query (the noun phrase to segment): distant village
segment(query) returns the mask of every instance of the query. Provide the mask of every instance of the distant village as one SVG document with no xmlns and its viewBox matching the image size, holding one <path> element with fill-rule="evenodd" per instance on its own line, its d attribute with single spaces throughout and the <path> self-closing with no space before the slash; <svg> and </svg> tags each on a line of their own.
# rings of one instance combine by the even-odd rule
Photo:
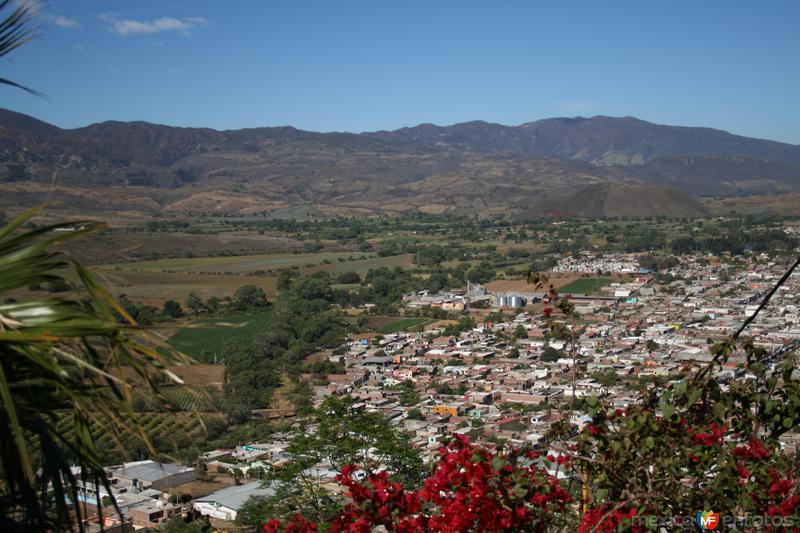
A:
<svg viewBox="0 0 800 533">
<path fill-rule="evenodd" d="M 593 294 L 568 294 L 581 323 L 575 345 L 554 336 L 542 311 L 551 297 L 547 286 L 531 291 L 498 292 L 472 283 L 465 290 L 435 293 L 421 292 L 406 295 L 402 303 L 408 311 L 429 307 L 452 311 L 480 310 L 475 327 L 456 335 L 445 335 L 445 325 L 435 323 L 421 331 L 354 334 L 338 349 L 325 354 L 326 359 L 344 365 L 344 373 L 327 375 L 326 384 L 312 386 L 315 405 L 330 395 L 348 395 L 369 410 L 376 411 L 413 436 L 415 445 L 432 457 L 445 435 L 465 433 L 475 440 L 523 445 L 540 443 L 553 423 L 567 418 L 581 428 L 591 419 L 581 410 L 564 408 L 589 396 L 601 397 L 619 409 L 635 402 L 638 393 L 630 386 L 658 379 L 677 380 L 684 372 L 711 360 L 710 344 L 725 338 L 756 310 L 762 298 L 783 273 L 785 266 L 764 255 L 747 255 L 734 262 L 711 256 L 684 256 L 659 278 L 641 268 L 634 255 L 624 254 L 595 257 L 590 254 L 563 259 L 551 272 L 582 275 L 625 274 Z M 195 465 L 183 466 L 142 461 L 109 468 L 111 494 L 88 485 L 83 489 L 84 505 L 104 504 L 111 495 L 135 527 L 152 527 L 180 512 L 194 512 L 220 523 L 232 523 L 247 498 L 274 493 L 258 479 L 257 472 L 287 460 L 288 434 L 278 434 L 269 442 L 244 443 L 234 449 L 207 450 Z M 777 355 L 800 344 L 800 281 L 790 278 L 748 330 L 758 345 Z M 198 472 L 232 472 L 230 485 L 186 503 L 175 499 L 181 487 L 198 479 Z M 750 378 L 741 358 L 733 356 L 716 375 L 721 384 Z M 317 474 L 321 483 L 332 483 L 336 473 L 330 465 L 319 464 Z M 419 397 L 416 403 L 403 402 L 403 391 L 412 390 Z M 790 432 L 783 446 L 796 449 L 799 438 Z M 112 514 L 105 527 L 114 526 Z"/>
</svg>

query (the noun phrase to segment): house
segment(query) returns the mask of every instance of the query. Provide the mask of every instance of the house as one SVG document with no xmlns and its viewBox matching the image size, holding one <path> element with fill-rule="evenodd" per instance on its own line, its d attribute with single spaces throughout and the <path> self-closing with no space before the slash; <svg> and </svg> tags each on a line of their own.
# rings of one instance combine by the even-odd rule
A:
<svg viewBox="0 0 800 533">
<path fill-rule="evenodd" d="M 159 500 L 155 500 L 139 504 L 130 509 L 128 513 L 133 522 L 134 526 L 152 527 L 156 527 L 165 523 L 173 516 L 179 514 L 181 508 L 169 503 L 165 503 Z"/>
<path fill-rule="evenodd" d="M 275 494 L 275 490 L 272 486 L 264 487 L 262 481 L 255 481 L 244 485 L 232 486 L 215 492 L 205 497 L 196 499 L 193 506 L 194 509 L 204 515 L 223 520 L 231 521 L 235 520 L 238 512 L 247 500 L 252 497 L 268 497 Z"/>
</svg>

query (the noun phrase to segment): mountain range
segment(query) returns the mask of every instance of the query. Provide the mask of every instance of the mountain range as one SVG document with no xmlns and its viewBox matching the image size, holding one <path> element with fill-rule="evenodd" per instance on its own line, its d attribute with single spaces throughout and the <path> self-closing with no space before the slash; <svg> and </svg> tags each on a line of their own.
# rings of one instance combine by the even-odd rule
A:
<svg viewBox="0 0 800 533">
<path fill-rule="evenodd" d="M 426 212 L 431 213 L 511 213 L 523 216 L 696 216 L 708 213 L 708 206 L 698 197 L 739 197 L 800 192 L 800 146 L 738 136 L 715 129 L 659 125 L 629 117 L 553 118 L 512 126 L 476 121 L 446 126 L 427 124 L 397 130 L 362 133 L 316 133 L 284 126 L 221 131 L 205 128 L 181 128 L 141 122 L 104 122 L 77 129 L 62 129 L 20 113 L 0 109 L 0 208 L 34 205 L 49 197 L 63 208 L 76 212 L 142 215 L 219 213 L 234 214 L 269 213 L 276 216 Z"/>
</svg>

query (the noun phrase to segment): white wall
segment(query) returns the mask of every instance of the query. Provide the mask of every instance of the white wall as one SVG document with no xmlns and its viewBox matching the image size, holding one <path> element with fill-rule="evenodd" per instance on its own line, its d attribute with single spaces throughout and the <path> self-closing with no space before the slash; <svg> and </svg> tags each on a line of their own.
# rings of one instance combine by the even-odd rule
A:
<svg viewBox="0 0 800 533">
<path fill-rule="evenodd" d="M 219 505 L 214 502 L 204 501 L 194 503 L 193 508 L 201 513 L 201 514 L 224 520 L 234 521 L 237 514 L 235 510 Z"/>
</svg>

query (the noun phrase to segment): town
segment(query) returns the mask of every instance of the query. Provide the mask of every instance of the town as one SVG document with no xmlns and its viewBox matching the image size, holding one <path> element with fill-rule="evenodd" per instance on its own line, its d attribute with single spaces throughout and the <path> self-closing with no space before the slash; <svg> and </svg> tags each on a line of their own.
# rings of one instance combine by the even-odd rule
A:
<svg viewBox="0 0 800 533">
<path fill-rule="evenodd" d="M 756 311 L 764 295 L 782 275 L 787 265 L 764 254 L 727 255 L 695 254 L 676 257 L 672 267 L 655 273 L 640 266 L 637 254 L 608 253 L 599 256 L 589 252 L 564 258 L 540 278 L 539 287 L 520 279 L 517 290 L 491 291 L 492 284 L 469 283 L 465 289 L 436 292 L 423 291 L 405 294 L 401 305 L 409 312 L 436 308 L 457 313 L 463 320 L 443 319 L 412 331 L 350 334 L 342 346 L 315 354 L 341 370 L 323 377 L 305 373 L 301 378 L 310 384 L 313 405 L 318 406 L 330 395 L 354 399 L 358 407 L 379 414 L 408 436 L 425 458 L 432 459 L 444 440 L 457 433 L 490 445 L 531 446 L 555 453 L 547 436 L 552 426 L 562 420 L 579 430 L 592 420 L 586 413 L 586 398 L 602 398 L 617 409 L 627 409 L 649 385 L 674 383 L 712 359 L 711 345 L 725 339 Z M 109 468 L 111 492 L 84 485 L 84 506 L 106 506 L 105 527 L 114 526 L 115 514 L 110 497 L 126 513 L 117 526 L 154 527 L 165 523 L 173 516 L 192 513 L 223 529 L 237 523 L 237 513 L 250 498 L 267 498 L 275 493 L 263 474 L 290 460 L 289 445 L 292 429 L 263 442 L 243 442 L 235 448 L 206 450 L 192 466 L 141 461 Z M 800 341 L 800 281 L 790 277 L 748 329 L 756 345 L 777 355 L 792 350 Z M 720 384 L 751 378 L 741 355 L 734 355 L 714 375 Z M 332 487 L 337 473 L 334 465 L 319 463 L 314 473 L 318 483 Z M 554 298 L 569 301 L 575 309 L 570 320 L 552 313 Z M 224 487 L 207 494 L 191 494 L 190 488 L 202 478 Z M 785 450 L 796 451 L 800 436 L 790 431 L 780 439 Z M 255 417 L 275 415 L 275 410 L 253 411 Z M 275 416 L 294 416 L 293 410 Z"/>
</svg>

